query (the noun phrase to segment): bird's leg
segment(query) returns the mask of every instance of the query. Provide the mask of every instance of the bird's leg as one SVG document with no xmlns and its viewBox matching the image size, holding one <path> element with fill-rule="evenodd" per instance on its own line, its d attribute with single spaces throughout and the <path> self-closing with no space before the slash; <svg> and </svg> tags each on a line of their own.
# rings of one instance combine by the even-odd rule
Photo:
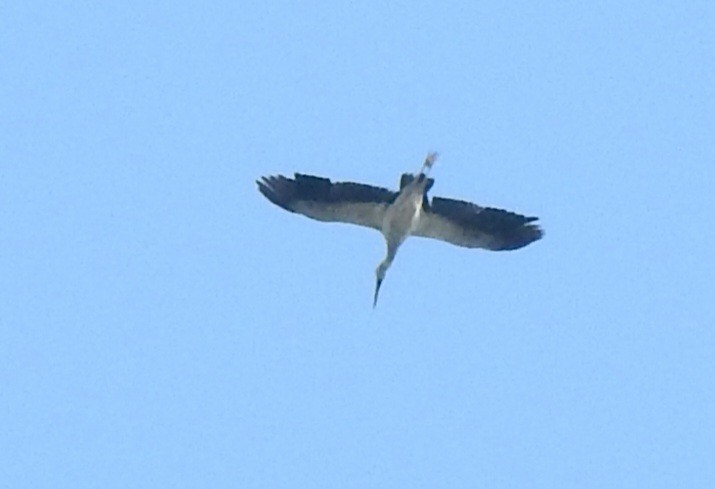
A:
<svg viewBox="0 0 715 489">
<path fill-rule="evenodd" d="M 429 171 L 434 164 L 438 156 L 438 152 L 430 152 L 426 157 L 426 158 L 420 170 L 420 173 L 425 174 L 425 175 L 429 173 Z"/>
</svg>

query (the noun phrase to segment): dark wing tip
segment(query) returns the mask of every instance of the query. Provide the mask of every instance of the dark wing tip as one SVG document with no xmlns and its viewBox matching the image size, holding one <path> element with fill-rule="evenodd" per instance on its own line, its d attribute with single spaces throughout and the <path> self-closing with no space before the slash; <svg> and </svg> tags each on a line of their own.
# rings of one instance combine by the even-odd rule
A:
<svg viewBox="0 0 715 489">
<path fill-rule="evenodd" d="M 498 250 L 509 251 L 518 249 L 526 246 L 535 241 L 541 239 L 544 235 L 543 231 L 537 224 L 525 224 L 502 233 L 500 237 L 501 245 L 496 249 Z M 528 218 L 530 223 L 538 219 L 536 218 Z"/>
<path fill-rule="evenodd" d="M 501 209 L 485 208 L 479 213 L 479 218 L 482 228 L 492 233 L 497 239 L 494 249 L 500 251 L 509 251 L 519 249 L 528 245 L 533 242 L 542 238 L 544 234 L 539 225 L 535 223 L 539 217 L 527 216 Z"/>
<path fill-rule="evenodd" d="M 259 191 L 272 203 L 288 211 L 294 212 L 289 205 L 293 198 L 294 194 L 294 190 L 293 181 L 281 175 L 264 177 L 256 181 Z"/>
</svg>

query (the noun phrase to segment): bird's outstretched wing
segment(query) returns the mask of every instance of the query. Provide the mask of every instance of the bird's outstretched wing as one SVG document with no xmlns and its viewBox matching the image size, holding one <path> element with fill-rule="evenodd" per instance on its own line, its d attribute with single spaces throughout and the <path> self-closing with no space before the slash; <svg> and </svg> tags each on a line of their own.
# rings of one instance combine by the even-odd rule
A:
<svg viewBox="0 0 715 489">
<path fill-rule="evenodd" d="M 351 182 L 332 182 L 326 178 L 300 174 L 296 173 L 294 180 L 280 175 L 264 177 L 257 181 L 259 190 L 268 200 L 288 211 L 298 213 L 317 220 L 327 222 L 344 222 L 369 227 L 380 230 L 386 210 L 396 197 L 397 193 L 383 188 Z"/>
<path fill-rule="evenodd" d="M 483 248 L 496 251 L 503 250 L 514 250 L 525 246 L 541 238 L 544 232 L 534 223 L 538 217 L 528 217 L 504 210 L 479 206 L 475 204 L 458 200 L 434 197 L 429 206 L 424 207 L 417 227 L 412 234 L 418 236 L 442 240 L 458 246 L 473 248 Z"/>
</svg>

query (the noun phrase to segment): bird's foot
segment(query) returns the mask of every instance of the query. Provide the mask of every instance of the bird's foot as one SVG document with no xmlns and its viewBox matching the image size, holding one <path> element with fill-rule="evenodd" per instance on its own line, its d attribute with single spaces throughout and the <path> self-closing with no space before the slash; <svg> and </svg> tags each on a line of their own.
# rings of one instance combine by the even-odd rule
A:
<svg viewBox="0 0 715 489">
<path fill-rule="evenodd" d="M 430 152 L 426 157 L 426 158 L 420 171 L 420 173 L 428 173 L 434 164 L 438 156 L 438 152 Z"/>
</svg>

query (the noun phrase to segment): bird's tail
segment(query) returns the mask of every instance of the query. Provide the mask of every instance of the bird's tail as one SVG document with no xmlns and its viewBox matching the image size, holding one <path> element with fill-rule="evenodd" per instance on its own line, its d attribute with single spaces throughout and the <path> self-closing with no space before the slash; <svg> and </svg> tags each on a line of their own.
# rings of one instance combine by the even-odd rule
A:
<svg viewBox="0 0 715 489">
<path fill-rule="evenodd" d="M 412 174 L 406 173 L 402 175 L 400 181 L 400 190 L 409 184 L 417 178 Z M 428 178 L 427 183 L 425 187 L 425 194 L 430 190 L 434 183 L 434 178 Z"/>
</svg>

